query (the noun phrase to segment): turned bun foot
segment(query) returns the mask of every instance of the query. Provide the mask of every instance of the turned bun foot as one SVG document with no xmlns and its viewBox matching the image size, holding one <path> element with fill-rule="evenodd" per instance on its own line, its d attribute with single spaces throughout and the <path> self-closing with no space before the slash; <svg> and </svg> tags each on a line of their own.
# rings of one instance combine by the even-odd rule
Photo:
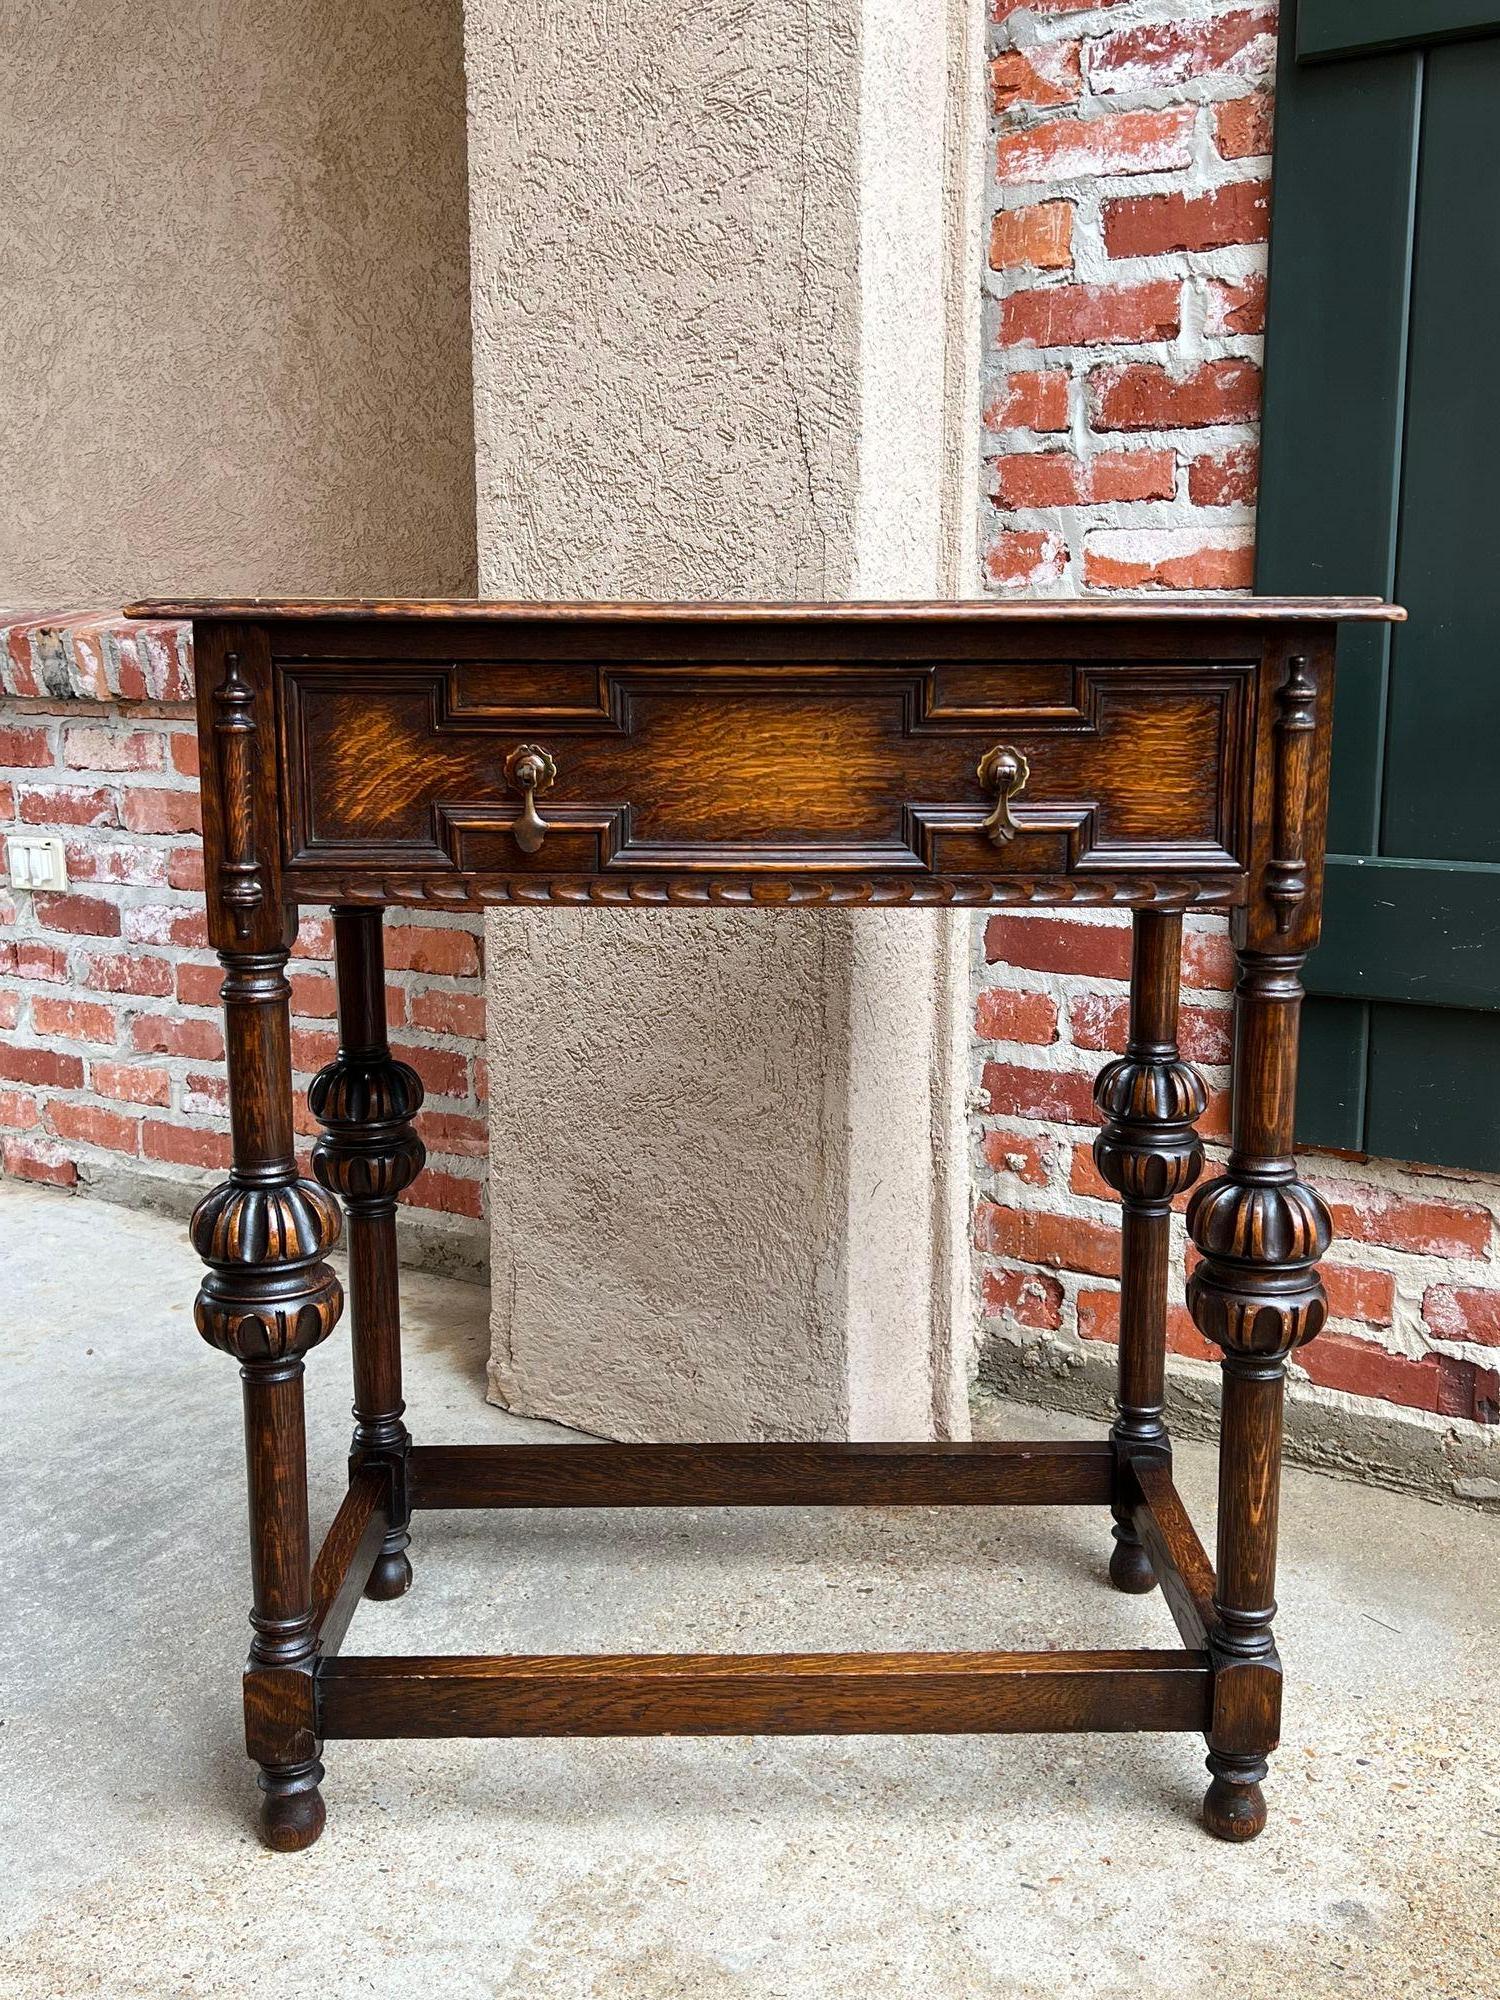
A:
<svg viewBox="0 0 1500 2000">
<path fill-rule="evenodd" d="M 381 1552 L 372 1570 L 364 1592 L 366 1598 L 377 1601 L 389 1601 L 400 1597 L 408 1591 L 413 1581 L 413 1572 L 405 1550 Z"/>
<path fill-rule="evenodd" d="M 1244 1842 L 1257 1837 L 1264 1829 L 1267 1818 L 1266 1804 L 1260 1783 L 1256 1780 L 1225 1777 L 1215 1773 L 1206 1794 L 1203 1809 L 1203 1822 L 1207 1830 L 1217 1838 L 1231 1842 Z"/>
<path fill-rule="evenodd" d="M 1156 1578 L 1149 1558 L 1143 1546 L 1136 1540 L 1119 1538 L 1118 1533 L 1108 1566 L 1110 1581 L 1117 1590 L 1130 1594 L 1146 1594 L 1156 1587 Z"/>
<path fill-rule="evenodd" d="M 265 1771 L 261 1776 L 260 1836 L 264 1845 L 278 1852 L 298 1852 L 313 1845 L 324 1830 L 326 1811 L 319 1787 L 324 1770 L 318 1762 L 293 1774 Z"/>
</svg>

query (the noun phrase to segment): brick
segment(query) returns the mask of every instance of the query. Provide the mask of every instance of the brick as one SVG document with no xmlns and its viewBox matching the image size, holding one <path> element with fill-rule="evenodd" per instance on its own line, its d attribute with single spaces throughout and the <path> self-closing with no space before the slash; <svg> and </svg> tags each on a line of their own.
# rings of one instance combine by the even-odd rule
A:
<svg viewBox="0 0 1500 2000">
<path fill-rule="evenodd" d="M 1266 324 L 1266 276 L 1262 273 L 1253 273 L 1239 281 L 1212 281 L 1208 287 L 1205 333 L 1216 336 L 1264 333 Z"/>
<path fill-rule="evenodd" d="M 166 877 L 169 887 L 180 891 L 201 892 L 205 885 L 204 861 L 201 845 L 186 841 L 170 849 Z"/>
<path fill-rule="evenodd" d="M 1248 589 L 1254 580 L 1254 543 L 1248 538 L 1228 543 L 1205 540 L 1196 530 L 1101 530 L 1087 537 L 1084 554 L 1085 585 L 1090 589 L 1130 591 L 1155 588 L 1204 591 Z"/>
<path fill-rule="evenodd" d="M 1482 1369 L 1474 1363 L 1444 1355 L 1438 1357 L 1438 1414 L 1492 1426 L 1500 1421 L 1500 1372 Z"/>
<path fill-rule="evenodd" d="M 0 992 L 0 1028 L 10 1029 L 16 1026 L 20 1017 L 20 996 L 12 992 Z"/>
<path fill-rule="evenodd" d="M 486 1121 L 462 1114 L 425 1110 L 418 1115 L 417 1128 L 430 1153 L 453 1156 L 482 1158 L 487 1156 L 489 1148 L 489 1128 Z"/>
<path fill-rule="evenodd" d="M 40 726 L 0 726 L 0 766 L 19 768 L 40 768 L 52 765 L 54 758 L 50 734 L 47 728 Z"/>
<path fill-rule="evenodd" d="M 5 1172 L 19 1178 L 63 1188 L 75 1188 L 79 1179 L 77 1165 L 58 1148 L 45 1143 L 7 1137 L 0 1152 Z"/>
<path fill-rule="evenodd" d="M 1360 1321 L 1371 1326 L 1388 1327 L 1393 1324 L 1395 1313 L 1395 1281 L 1392 1273 L 1325 1263 L 1321 1268 L 1321 1276 L 1328 1294 L 1330 1314 L 1335 1319 Z"/>
<path fill-rule="evenodd" d="M 1126 4 L 1126 0 L 989 0 L 989 17 L 992 23 L 1001 23 L 1018 11 L 1024 10 L 1036 15 L 1046 16 L 1100 11 L 1111 6 Z"/>
<path fill-rule="evenodd" d="M 33 1001 L 32 1018 L 35 1030 L 39 1035 L 67 1040 L 78 1040 L 112 1048 L 117 1042 L 119 1016 L 114 1008 L 103 1003 L 39 997 Z"/>
<path fill-rule="evenodd" d="M 11 1132 L 28 1131 L 39 1124 L 39 1100 L 29 1092 L 15 1089 L 0 1088 L 0 1127 Z"/>
<path fill-rule="evenodd" d="M 1087 71 L 1090 88 L 1099 93 L 1157 90 L 1217 74 L 1259 79 L 1268 73 L 1275 61 L 1276 9 L 1267 7 L 1224 14 L 1200 21 L 1171 21 L 1117 29 L 1094 40 L 1088 46 Z"/>
<path fill-rule="evenodd" d="M 311 1076 L 333 1060 L 337 1051 L 337 1037 L 327 1029 L 314 1030 L 294 1028 L 290 1034 L 292 1068 L 298 1075 Z"/>
<path fill-rule="evenodd" d="M 168 959 L 144 954 L 90 953 L 83 958 L 79 982 L 90 989 L 148 997 L 166 998 L 173 993 L 173 969 Z"/>
<path fill-rule="evenodd" d="M 1430 1333 L 1437 1339 L 1500 1346 L 1500 1290 L 1442 1284 L 1428 1288 L 1423 1299 L 1423 1316 Z"/>
<path fill-rule="evenodd" d="M 1061 581 L 1064 576 L 1068 550 L 1061 538 L 1051 533 L 1004 530 L 994 537 L 986 549 L 984 558 L 986 574 L 991 581 L 1002 588 L 1036 589 Z"/>
<path fill-rule="evenodd" d="M 1189 931 L 1185 934 L 1183 953 L 1183 984 L 1195 990 L 1232 991 L 1236 977 L 1236 963 L 1233 947 L 1226 928 L 1205 932 Z"/>
<path fill-rule="evenodd" d="M 1046 434 L 1066 431 L 1069 426 L 1069 377 L 1065 369 L 1011 373 L 985 410 L 984 422 L 991 429 L 1027 429 Z"/>
<path fill-rule="evenodd" d="M 483 1216 L 483 1183 L 440 1172 L 424 1171 L 411 1188 L 400 1197 L 404 1204 L 465 1216 L 477 1219 Z"/>
<path fill-rule="evenodd" d="M 1056 1331 L 1062 1323 L 1063 1288 L 1056 1278 L 1042 1272 L 987 1268 L 981 1273 L 981 1308 L 984 1316 L 1009 1318 L 1019 1325 L 1036 1330 Z"/>
<path fill-rule="evenodd" d="M 465 1055 L 419 1046 L 392 1043 L 393 1053 L 416 1069 L 428 1093 L 435 1096 L 464 1099 L 469 1093 L 468 1063 Z"/>
<path fill-rule="evenodd" d="M 1192 428 L 1229 423 L 1247 423 L 1258 419 L 1262 376 L 1256 363 L 1236 357 L 1209 362 L 1181 377 L 1154 363 L 1109 364 L 1092 372 L 1088 385 L 1094 428 L 1103 431 Z"/>
<path fill-rule="evenodd" d="M 1074 209 L 1069 202 L 1051 202 L 1020 209 L 1001 210 L 992 220 L 988 253 L 989 268 L 1000 270 L 1023 268 L 1050 270 L 1071 268 Z"/>
<path fill-rule="evenodd" d="M 996 146 L 997 175 L 1001 184 L 1050 183 L 1099 175 L 1155 172 L 1191 166 L 1196 110 L 1190 106 L 1157 111 L 1138 111 L 1087 120 L 1059 119 L 1026 130 L 1002 135 Z"/>
<path fill-rule="evenodd" d="M 148 1118 L 142 1122 L 140 1137 L 141 1151 L 146 1157 L 181 1165 L 222 1170 L 229 1166 L 231 1155 L 229 1134 Z"/>
<path fill-rule="evenodd" d="M 1037 971 L 1084 974 L 1091 977 L 1121 979 L 1129 977 L 1132 932 L 1128 926 L 1080 922 L 1066 917 L 996 914 L 988 919 L 985 930 L 985 956 L 988 964 L 1002 963 Z"/>
<path fill-rule="evenodd" d="M 26 824 L 47 827 L 71 825 L 114 826 L 119 824 L 115 792 L 109 787 L 89 788 L 66 786 L 19 785 L 15 788 L 17 815 Z"/>
<path fill-rule="evenodd" d="M 199 1060 L 220 1060 L 224 1053 L 224 1040 L 222 1028 L 218 1021 L 156 1014 L 138 1015 L 131 1024 L 131 1046 L 140 1053 L 157 1053 Z"/>
<path fill-rule="evenodd" d="M 228 1083 L 225 1075 L 190 1072 L 186 1077 L 180 1108 L 184 1116 L 194 1117 L 209 1116 L 227 1116 L 229 1108 Z"/>
<path fill-rule="evenodd" d="M 1258 497 L 1259 451 L 1254 445 L 1244 445 L 1215 454 L 1203 454 L 1191 460 L 1188 470 L 1188 491 L 1193 505 L 1208 507 L 1253 505 Z"/>
<path fill-rule="evenodd" d="M 291 974 L 290 978 L 292 1015 L 305 1018 L 334 1019 L 337 1009 L 337 987 L 333 978 L 321 972 L 299 971 Z"/>
<path fill-rule="evenodd" d="M 13 820 L 16 815 L 16 804 L 14 787 L 8 783 L 0 782 L 0 820 Z"/>
<path fill-rule="evenodd" d="M 997 117 L 1016 109 L 1051 109 L 1077 103 L 1082 89 L 1080 46 L 1077 41 L 1039 42 L 1024 50 L 1017 48 L 1004 49 L 991 60 L 989 68 L 991 107 Z"/>
<path fill-rule="evenodd" d="M 125 730 L 98 725 L 69 725 L 63 732 L 62 760 L 68 767 L 84 771 L 121 772 L 163 769 L 166 761 L 164 736 L 161 731 Z"/>
<path fill-rule="evenodd" d="M 1377 1343 L 1347 1333 L 1324 1333 L 1318 1340 L 1296 1351 L 1292 1365 L 1320 1386 L 1436 1413 L 1440 1384 L 1437 1358 L 1428 1354 L 1420 1360 L 1393 1354 Z"/>
<path fill-rule="evenodd" d="M 206 949 L 209 943 L 205 913 L 201 908 L 188 906 L 141 905 L 125 911 L 123 921 L 123 935 L 131 942 L 159 945 L 175 945 L 195 949 Z"/>
<path fill-rule="evenodd" d="M 486 1031 L 486 1004 L 483 996 L 425 990 L 412 994 L 410 1006 L 410 1023 L 415 1028 L 439 1034 L 482 1040 Z"/>
<path fill-rule="evenodd" d="M 385 960 L 389 970 L 409 970 L 432 975 L 475 977 L 481 969 L 478 939 L 465 930 L 393 925 L 385 934 Z"/>
<path fill-rule="evenodd" d="M 1045 994 L 1002 988 L 986 988 L 979 993 L 976 1010 L 976 1032 L 984 1040 L 1045 1045 L 1058 1039 L 1058 1010 L 1055 1002 Z"/>
<path fill-rule="evenodd" d="M 121 930 L 121 910 L 117 903 L 93 896 L 37 892 L 32 900 L 38 922 L 44 929 L 78 934 L 117 936 Z"/>
<path fill-rule="evenodd" d="M 1116 1228 L 1061 1214 L 981 1203 L 975 1214 L 975 1245 L 982 1251 L 1030 1263 L 1102 1277 L 1119 1277 L 1120 1237 Z"/>
<path fill-rule="evenodd" d="M 77 1103 L 64 1099 L 53 1099 L 47 1106 L 47 1120 L 54 1132 L 64 1140 L 98 1147 L 117 1154 L 132 1156 L 136 1154 L 139 1129 L 138 1120 L 97 1106 Z"/>
<path fill-rule="evenodd" d="M 332 959 L 334 947 L 332 920 L 329 918 L 305 914 L 301 917 L 292 949 L 292 956 L 326 961 Z"/>
<path fill-rule="evenodd" d="M 165 1108 L 171 1101 L 171 1080 L 169 1072 L 163 1069 L 125 1061 L 110 1061 L 94 1058 L 89 1063 L 89 1085 L 96 1094 L 113 1100 Z"/>
<path fill-rule="evenodd" d="M 1212 111 L 1216 147 L 1221 157 L 1227 160 L 1268 157 L 1272 150 L 1273 118 L 1273 98 L 1269 91 L 1258 91 L 1253 94 L 1216 105 Z"/>
<path fill-rule="evenodd" d="M 1083 470 L 1079 461 L 1070 451 L 1047 451 L 1007 454 L 992 462 L 992 497 L 998 506 L 1009 510 L 1069 506 L 1080 502 L 1083 492 Z"/>
<path fill-rule="evenodd" d="M 176 998 L 182 1005 L 218 1008 L 220 1004 L 220 992 L 223 981 L 223 971 L 217 964 L 207 965 L 188 962 L 176 966 Z"/>
<path fill-rule="evenodd" d="M 1117 1343 L 1119 1334 L 1120 1296 L 1118 1292 L 1088 1288 L 1079 1290 L 1077 1301 L 1078 1333 L 1085 1340 Z M 1217 1361 L 1221 1358 L 1217 1349 L 1203 1339 L 1185 1306 L 1171 1302 L 1167 1316 L 1167 1346 L 1175 1353 L 1201 1360 Z"/>
<path fill-rule="evenodd" d="M 1167 449 L 1126 450 L 1101 452 L 1090 464 L 1087 474 L 1087 498 L 1098 503 L 1174 499 L 1177 485 L 1177 462 L 1175 453 Z"/>
<path fill-rule="evenodd" d="M 201 812 L 199 795 L 195 791 L 132 786 L 122 789 L 121 800 L 123 823 L 129 831 L 157 834 L 201 831 Z"/>
<path fill-rule="evenodd" d="M 142 842 L 125 842 L 91 837 L 87 839 L 71 838 L 64 840 L 70 878 L 76 882 L 100 882 L 131 886 L 161 886 L 167 879 L 166 854 Z"/>
<path fill-rule="evenodd" d="M 1180 332 L 1182 288 L 1178 279 L 1167 279 L 1131 286 L 1105 286 L 1089 284 L 1057 284 L 1012 294 L 1001 303 L 998 340 L 1006 348 L 1028 345 L 1051 347 L 1174 340 Z"/>
<path fill-rule="evenodd" d="M 1092 1078 L 1079 1073 L 1050 1071 L 1004 1062 L 987 1062 L 982 1069 L 982 1086 L 987 1098 L 984 1108 L 994 1115 L 1040 1119 L 1045 1121 L 1087 1125 L 1098 1123 L 1092 1100 Z"/>
<path fill-rule="evenodd" d="M 1044 1136 L 1007 1128 L 995 1128 L 983 1132 L 981 1144 L 984 1161 L 993 1172 L 1011 1174 L 1028 1186 L 1047 1186 L 1052 1178 L 1053 1151 L 1051 1142 Z"/>
<path fill-rule="evenodd" d="M 1378 1187 L 1320 1184 L 1320 1189 L 1332 1212 L 1336 1237 L 1408 1252 L 1454 1258 L 1483 1257 L 1490 1253 L 1493 1226 L 1490 1211 L 1473 1204 L 1416 1200 Z"/>
<path fill-rule="evenodd" d="M 1124 1049 L 1128 1028 L 1128 1000 L 1123 996 L 1084 994 L 1071 999 L 1068 1010 L 1071 1037 L 1076 1044 L 1087 1049 L 1116 1053 Z M 1228 1009 L 1211 1009 L 1189 1004 L 1180 1009 L 1179 1041 L 1184 1056 L 1191 1062 L 1220 1066 L 1228 1063 L 1232 1053 L 1232 1018 Z"/>
<path fill-rule="evenodd" d="M 1178 192 L 1108 201 L 1103 208 L 1104 241 L 1109 256 L 1116 259 L 1146 257 L 1184 251 L 1203 251 L 1234 245 L 1260 244 L 1269 236 L 1269 183 L 1262 178 L 1231 183 L 1196 196 Z"/>
<path fill-rule="evenodd" d="M 35 939 L 17 939 L 14 948 L 14 970 L 21 979 L 34 982 L 63 983 L 68 979 L 68 953 L 62 948 Z"/>
<path fill-rule="evenodd" d="M 180 775 L 197 781 L 201 775 L 201 764 L 198 740 L 195 732 L 191 730 L 173 730 L 168 737 L 171 768 Z"/>
<path fill-rule="evenodd" d="M 84 1081 L 84 1065 L 81 1056 L 0 1040 L 0 1078 L 37 1087 L 64 1089 L 80 1089 Z"/>
</svg>

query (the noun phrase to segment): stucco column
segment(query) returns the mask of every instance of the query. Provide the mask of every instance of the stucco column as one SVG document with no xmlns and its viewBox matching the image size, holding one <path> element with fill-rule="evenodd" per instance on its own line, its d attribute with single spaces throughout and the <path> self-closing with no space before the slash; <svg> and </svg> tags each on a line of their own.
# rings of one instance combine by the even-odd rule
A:
<svg viewBox="0 0 1500 2000">
<path fill-rule="evenodd" d="M 768 0 L 753 10 L 687 0 L 466 0 L 480 589 L 492 597 L 922 597 L 966 592 L 974 572 L 978 203 L 983 8 L 974 0 Z M 621 1438 L 962 1435 L 969 1345 L 966 1095 L 967 918 L 933 913 L 497 911 L 489 922 L 494 1329 L 491 1393 L 508 1406 Z"/>
</svg>

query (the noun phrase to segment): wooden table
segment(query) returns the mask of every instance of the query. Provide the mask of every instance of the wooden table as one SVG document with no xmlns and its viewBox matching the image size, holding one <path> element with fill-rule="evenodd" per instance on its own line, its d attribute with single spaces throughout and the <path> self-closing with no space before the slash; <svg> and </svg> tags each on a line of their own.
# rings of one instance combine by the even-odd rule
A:
<svg viewBox="0 0 1500 2000">
<path fill-rule="evenodd" d="M 1319 928 L 1336 624 L 1403 616 L 1374 600 L 832 605 L 828 606 L 252 602 L 137 605 L 131 615 L 192 619 L 197 670 L 210 934 L 223 963 L 234 1166 L 194 1214 L 191 1237 L 207 1266 L 195 1313 L 202 1336 L 242 1364 L 255 1603 L 243 1701 L 269 1845 L 298 1850 L 322 1831 L 323 1744 L 344 1737 L 1141 1730 L 1203 1732 L 1209 1745 L 1206 1826 L 1228 1840 L 1258 1833 L 1283 1678 L 1272 1632 L 1282 1400 L 1286 1358 L 1323 1327 L 1329 1215 L 1291 1157 L 1301 964 Z M 1096 1162 L 1123 1205 L 1118 1415 L 1109 1437 L 1092 1443 L 526 1447 L 413 1444 L 403 1418 L 394 1208 L 423 1166 L 419 1079 L 386 1046 L 381 925 L 385 905 L 1129 907 L 1135 914 L 1128 1044 L 1098 1077 Z M 1130 1592 L 1160 1585 L 1181 1645 L 1141 1651 L 687 1657 L 340 1657 L 357 1601 L 405 1592 L 412 1513 L 436 1507 L 1095 1504 L 1113 1515 L 1112 1582 Z M 1223 1172 L 1196 1190 L 1186 1220 L 1200 1257 L 1187 1286 L 1194 1321 L 1224 1355 L 1216 1569 L 1174 1491 L 1162 1399 L 1171 1203 L 1199 1177 L 1205 1086 L 1176 1048 L 1182 912 L 1231 910 L 1237 958 L 1232 1146 Z M 310 1550 L 302 1395 L 304 1355 L 331 1334 L 344 1300 L 327 1256 L 339 1237 L 348 1216 L 355 1417 L 348 1492 L 314 1561 Z M 334 907 L 341 1049 L 308 1093 L 322 1129 L 309 1182 L 295 1165 L 286 965 L 301 903 Z"/>
</svg>

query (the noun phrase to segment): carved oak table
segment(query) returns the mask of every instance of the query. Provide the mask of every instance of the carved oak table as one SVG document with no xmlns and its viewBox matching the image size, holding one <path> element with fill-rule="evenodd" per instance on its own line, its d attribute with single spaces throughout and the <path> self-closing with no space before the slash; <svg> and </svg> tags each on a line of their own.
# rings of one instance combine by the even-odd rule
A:
<svg viewBox="0 0 1500 2000">
<path fill-rule="evenodd" d="M 1319 930 L 1336 624 L 1404 615 L 1373 600 L 1217 602 L 716 606 L 266 602 L 137 605 L 133 616 L 192 618 L 197 668 L 210 932 L 223 964 L 234 1166 L 194 1214 L 191 1237 L 207 1266 L 195 1313 L 202 1337 L 240 1361 L 247 1437 L 253 1606 L 243 1705 L 269 1845 L 302 1849 L 322 1831 L 323 1744 L 337 1738 L 762 1732 L 1189 1731 L 1207 1736 L 1207 1827 L 1228 1840 L 1258 1833 L 1283 1678 L 1272 1631 L 1283 1382 L 1287 1357 L 1323 1326 L 1328 1214 L 1291 1157 L 1301 965 Z M 1118 1415 L 1108 1439 L 1086 1443 L 526 1447 L 413 1444 L 403 1419 L 394 1214 L 421 1166 L 420 1081 L 386 1046 L 382 907 L 407 905 L 1124 906 L 1136 912 L 1128 1043 L 1098 1078 L 1098 1167 L 1121 1198 L 1123 1239 Z M 1181 1647 L 1139 1651 L 706 1657 L 340 1657 L 357 1601 L 406 1591 L 411 1517 L 423 1508 L 864 1504 L 1095 1504 L 1113 1515 L 1112 1582 L 1127 1592 L 1161 1586 Z M 1182 912 L 1231 910 L 1237 954 L 1232 1144 L 1224 1170 L 1191 1199 L 1191 1314 L 1224 1357 L 1216 1567 L 1209 1562 L 1174 1487 L 1162 1403 L 1171 1203 L 1199 1176 L 1205 1087 L 1176 1048 Z M 314 1561 L 310 1549 L 302 1394 L 304 1356 L 333 1332 L 344 1298 L 327 1256 L 340 1237 L 340 1200 L 348 1217 L 355 1420 L 348 1492 Z M 295 1161 L 286 965 L 300 903 L 334 907 L 340 1052 L 312 1083 L 315 1182 Z"/>
</svg>

